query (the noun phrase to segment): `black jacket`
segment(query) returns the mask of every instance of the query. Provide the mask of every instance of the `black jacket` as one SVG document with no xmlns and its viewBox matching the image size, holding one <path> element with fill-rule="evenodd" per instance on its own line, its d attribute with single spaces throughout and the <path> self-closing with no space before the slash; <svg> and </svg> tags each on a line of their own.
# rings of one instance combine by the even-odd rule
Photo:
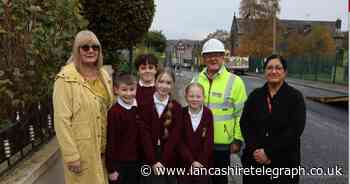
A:
<svg viewBox="0 0 350 184">
<path fill-rule="evenodd" d="M 272 99 L 269 95 L 267 84 L 266 84 L 261 88 L 255 89 L 249 96 L 246 102 L 240 122 L 241 129 L 246 145 L 245 150 L 244 148 L 242 161 L 244 165 L 258 166 L 253 157 L 253 152 L 259 148 L 264 148 L 266 155 L 271 159 L 271 163 L 270 167 L 298 167 L 300 164 L 300 137 L 305 127 L 306 113 L 303 95 L 297 90 L 284 82 L 280 89 Z M 269 112 L 267 96 L 270 98 L 272 109 L 271 113 Z"/>
</svg>

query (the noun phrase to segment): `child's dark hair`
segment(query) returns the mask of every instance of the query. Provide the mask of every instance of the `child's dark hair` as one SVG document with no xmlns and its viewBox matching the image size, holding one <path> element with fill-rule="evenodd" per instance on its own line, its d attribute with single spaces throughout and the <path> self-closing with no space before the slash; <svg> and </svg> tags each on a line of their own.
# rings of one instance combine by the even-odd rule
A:
<svg viewBox="0 0 350 184">
<path fill-rule="evenodd" d="M 202 91 L 203 97 L 204 95 L 204 88 L 201 84 L 197 82 L 193 82 L 193 83 L 188 84 L 185 89 L 185 94 L 186 96 L 191 87 L 197 87 L 201 89 Z"/>
<path fill-rule="evenodd" d="M 265 62 L 263 66 L 264 69 L 266 69 L 268 63 L 273 59 L 279 59 L 279 61 L 280 61 L 282 65 L 284 70 L 287 70 L 287 63 L 285 59 L 280 55 L 274 54 L 270 55 L 272 56 L 267 57 Z"/>
<path fill-rule="evenodd" d="M 117 87 L 121 84 L 132 85 L 136 84 L 137 82 L 136 78 L 131 74 L 129 73 L 121 73 L 121 74 L 114 76 L 113 83 L 114 86 Z"/>
<path fill-rule="evenodd" d="M 136 69 L 139 69 L 140 65 L 147 65 L 145 64 L 154 65 L 157 69 L 158 67 L 158 61 L 157 57 L 153 54 L 150 53 L 146 54 L 142 54 L 137 56 L 135 60 L 135 65 Z"/>
</svg>

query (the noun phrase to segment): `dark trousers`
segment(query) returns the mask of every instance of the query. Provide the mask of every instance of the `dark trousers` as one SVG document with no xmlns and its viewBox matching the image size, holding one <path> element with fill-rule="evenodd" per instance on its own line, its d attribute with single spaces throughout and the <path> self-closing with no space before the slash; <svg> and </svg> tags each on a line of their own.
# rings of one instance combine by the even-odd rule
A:
<svg viewBox="0 0 350 184">
<path fill-rule="evenodd" d="M 163 175 L 160 176 L 154 175 L 153 171 L 152 174 L 149 176 L 142 176 L 141 179 L 141 184 L 177 184 L 177 176 Z M 161 149 L 158 145 L 156 148 L 156 158 L 160 160 L 161 156 Z M 145 163 L 144 165 L 146 165 Z"/>
<path fill-rule="evenodd" d="M 182 176 L 180 180 L 179 178 L 179 184 L 212 184 L 211 179 L 211 177 L 209 176 L 183 176 L 183 178 Z"/>
<path fill-rule="evenodd" d="M 118 163 L 119 167 L 118 174 L 119 172 L 118 180 L 116 181 L 110 181 L 109 179 L 109 184 L 139 184 L 140 182 L 140 168 L 138 163 L 136 162 L 129 162 L 131 163 L 126 162 L 124 163 Z"/>
<path fill-rule="evenodd" d="M 214 163 L 214 168 L 227 168 L 230 164 L 230 152 L 227 150 L 223 151 L 215 150 L 213 151 Z M 212 178 L 214 184 L 228 184 L 228 177 L 226 176 L 215 176 L 215 174 Z"/>
<path fill-rule="evenodd" d="M 294 176 L 294 178 L 292 178 L 289 176 L 282 175 L 277 178 L 272 178 L 271 176 L 265 175 L 243 175 L 243 184 L 254 184 L 258 183 L 261 184 L 299 184 L 299 176 Z M 248 169 L 250 167 L 249 165 Z"/>
<path fill-rule="evenodd" d="M 152 174 L 152 175 L 145 177 L 147 176 L 142 176 L 141 180 L 141 184 L 177 184 L 177 181 L 176 176 L 156 176 Z"/>
<path fill-rule="evenodd" d="M 288 175 L 281 175 L 279 176 L 280 177 L 274 178 L 269 175 L 243 175 L 243 184 L 257 184 L 255 183 L 264 184 L 298 184 L 299 182 L 299 176 L 294 176 L 294 178 Z M 244 168 L 251 168 L 249 167 L 258 168 L 262 168 L 263 166 L 264 165 L 259 164 L 249 155 L 243 154 L 242 159 L 242 163 Z M 289 168 L 283 165 L 279 166 L 269 165 L 270 166 L 265 166 L 265 169 L 269 167 L 273 169 L 274 168 Z M 292 167 L 296 167 L 298 166 L 294 166 Z"/>
</svg>

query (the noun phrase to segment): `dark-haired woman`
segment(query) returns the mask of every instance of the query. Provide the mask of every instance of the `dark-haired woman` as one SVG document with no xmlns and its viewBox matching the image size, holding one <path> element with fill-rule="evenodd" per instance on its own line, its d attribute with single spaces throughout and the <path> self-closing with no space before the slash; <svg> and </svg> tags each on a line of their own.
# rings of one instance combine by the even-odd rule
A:
<svg viewBox="0 0 350 184">
<path fill-rule="evenodd" d="M 306 116 L 305 105 L 303 95 L 296 89 L 288 85 L 285 79 L 287 72 L 287 65 L 285 60 L 278 55 L 269 56 L 264 64 L 266 83 L 260 88 L 255 89 L 249 96 L 246 102 L 240 122 L 242 134 L 244 138 L 246 146 L 243 152 L 242 161 L 243 166 L 249 168 L 267 168 L 271 169 L 286 168 L 290 169 L 297 168 L 300 164 L 300 138 L 304 129 Z M 267 183 L 272 184 L 295 184 L 299 182 L 299 176 L 294 176 L 283 173 L 279 176 L 272 173 L 269 175 L 257 175 L 255 172 L 248 175 L 243 175 L 243 184 L 263 184 Z"/>
</svg>

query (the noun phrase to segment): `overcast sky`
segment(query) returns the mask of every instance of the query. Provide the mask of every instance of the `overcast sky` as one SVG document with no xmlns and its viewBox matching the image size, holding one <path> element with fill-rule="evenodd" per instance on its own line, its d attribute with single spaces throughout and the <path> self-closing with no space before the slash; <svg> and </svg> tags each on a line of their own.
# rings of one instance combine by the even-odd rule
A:
<svg viewBox="0 0 350 184">
<path fill-rule="evenodd" d="M 156 7 L 156 11 L 152 25 L 150 30 L 161 30 L 168 39 L 198 39 L 200 40 L 206 37 L 208 33 L 216 31 L 217 29 L 230 30 L 233 15 L 236 11 L 236 17 L 239 13 L 239 8 L 240 0 L 155 0 Z M 282 19 L 309 20 L 335 21 L 339 17 L 342 21 L 342 30 L 348 30 L 348 0 L 281 0 L 280 3 L 281 11 L 279 17 Z"/>
</svg>

